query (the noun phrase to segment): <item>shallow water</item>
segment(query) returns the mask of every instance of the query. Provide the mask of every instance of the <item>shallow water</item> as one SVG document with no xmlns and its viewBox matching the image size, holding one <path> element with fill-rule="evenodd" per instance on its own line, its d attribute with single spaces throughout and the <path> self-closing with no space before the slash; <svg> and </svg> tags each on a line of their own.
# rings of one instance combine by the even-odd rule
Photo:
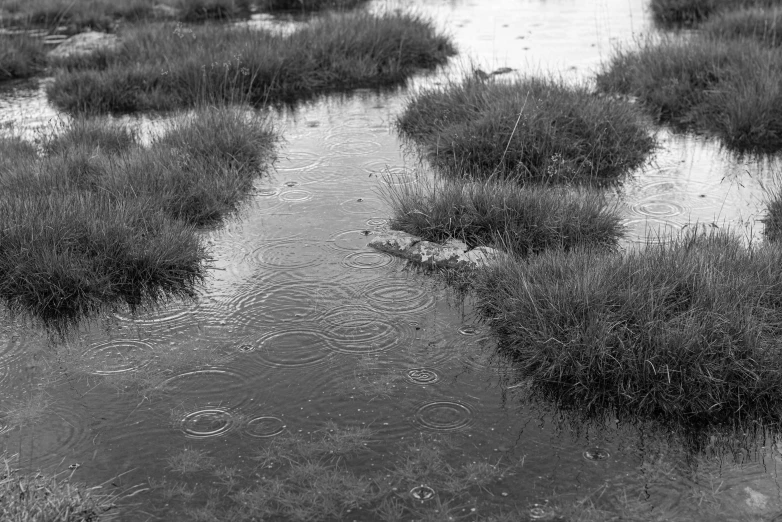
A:
<svg viewBox="0 0 782 522">
<path fill-rule="evenodd" d="M 253 455 L 275 439 L 322 430 L 330 420 L 341 426 L 366 426 L 374 431 L 366 451 L 350 464 L 359 473 L 390 469 L 411 450 L 409 444 L 447 435 L 451 463 L 482 462 L 511 467 L 503 479 L 465 497 L 464 514 L 480 519 L 492 513 L 520 512 L 520 518 L 546 518 L 553 508 L 586 497 L 599 508 L 688 520 L 748 520 L 782 511 L 776 471 L 779 457 L 773 448 L 729 443 L 692 454 L 673 436 L 611 418 L 585 425 L 531 398 L 480 323 L 471 302 L 389 256 L 366 248 L 369 237 L 387 228 L 390 211 L 376 192 L 383 183 L 417 182 L 416 158 L 406 156 L 392 126 L 410 92 L 402 88 L 391 92 L 358 91 L 344 96 L 329 96 L 275 116 L 285 141 L 272 175 L 257 182 L 253 199 L 233 222 L 203 234 L 214 255 L 214 270 L 199 299 L 137 316 L 118 313 L 84 330 L 69 343 L 54 342 L 8 319 L 0 331 L 0 388 L 3 398 L 0 425 L 4 447 L 29 468 L 79 466 L 73 477 L 94 484 L 108 481 L 126 492 L 139 492 L 125 508 L 123 520 L 192 520 L 183 505 L 202 506 L 208 494 L 226 495 L 253 482 L 258 467 Z M 411 81 L 411 90 L 459 75 L 471 58 L 487 71 L 506 66 L 525 72 L 556 71 L 576 80 L 587 78 L 616 42 L 627 42 L 649 30 L 648 16 L 639 0 L 478 1 L 418 1 L 415 8 L 449 29 L 462 54 L 450 70 Z M 659 131 L 661 147 L 648 168 L 630 177 L 617 193 L 629 226 L 628 246 L 651 233 L 665 234 L 695 224 L 741 227 L 757 238 L 762 229 L 762 186 L 775 167 L 770 160 L 741 160 L 722 152 L 714 141 Z M 45 102 L 43 87 L 12 86 L 0 91 L 0 119 L 26 132 L 59 117 Z M 167 460 L 186 448 L 201 450 L 218 462 L 239 469 L 238 485 L 224 486 L 208 471 L 179 474 Z M 189 501 L 170 500 L 159 484 L 183 482 L 201 493 Z M 381 2 L 376 8 L 394 8 L 399 3 Z"/>
</svg>

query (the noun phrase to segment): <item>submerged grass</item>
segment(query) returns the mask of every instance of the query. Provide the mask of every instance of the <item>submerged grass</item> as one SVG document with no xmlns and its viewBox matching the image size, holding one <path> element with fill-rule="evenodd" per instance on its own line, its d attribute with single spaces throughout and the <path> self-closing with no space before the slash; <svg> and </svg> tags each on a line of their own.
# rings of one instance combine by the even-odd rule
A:
<svg viewBox="0 0 782 522">
<path fill-rule="evenodd" d="M 600 182 L 612 180 L 641 165 L 656 144 L 633 106 L 627 102 L 597 97 L 585 86 L 568 86 L 562 80 L 528 77 L 506 82 L 469 76 L 461 82 L 425 90 L 412 98 L 396 123 L 400 132 L 417 144 L 436 167 L 445 174 L 460 177 L 468 175 L 483 178 L 495 176 L 516 178 L 520 180 L 563 182 Z"/>
<path fill-rule="evenodd" d="M 23 474 L 11 466 L 11 459 L 5 455 L 0 455 L 0 519 L 6 521 L 28 521 L 65 522 L 101 521 L 113 519 L 119 514 L 115 504 L 117 497 L 100 492 L 100 487 L 90 488 L 71 482 L 66 473 L 52 474 Z"/>
<path fill-rule="evenodd" d="M 60 108 L 68 111 L 113 112 L 129 112 L 143 110 L 163 110 L 194 106 L 207 102 L 290 102 L 323 92 L 400 83 L 420 68 L 432 68 L 444 63 L 455 50 L 447 38 L 438 34 L 431 23 L 417 16 L 397 12 L 378 15 L 358 12 L 346 14 L 331 14 L 318 18 L 291 34 L 282 35 L 260 30 L 213 25 L 184 29 L 178 26 L 154 24 L 129 28 L 121 32 L 122 46 L 115 52 L 108 51 L 64 63 L 48 91 L 49 99 Z"/>
<path fill-rule="evenodd" d="M 219 467 L 202 451 L 197 452 L 199 465 L 191 470 L 196 474 L 211 471 L 220 487 L 204 491 L 206 482 L 193 475 L 183 477 L 187 482 L 149 483 L 175 509 L 179 503 L 191 520 L 249 520 L 255 518 L 275 520 L 448 520 L 453 517 L 475 520 L 475 510 L 461 509 L 476 505 L 475 493 L 498 486 L 503 478 L 514 472 L 515 462 L 465 461 L 446 438 L 423 437 L 399 447 L 399 453 L 389 469 L 378 470 L 367 464 L 366 457 L 373 453 L 373 432 L 365 427 L 340 426 L 328 421 L 323 427 L 307 435 L 285 432 L 262 446 L 256 457 L 257 467 Z M 432 488 L 435 495 L 425 503 L 413 498 L 409 491 L 423 483 Z M 178 470 L 185 451 L 174 455 Z"/>
<path fill-rule="evenodd" d="M 597 78 L 598 88 L 604 92 L 635 96 L 660 122 L 671 124 L 677 128 L 699 130 L 718 136 L 728 148 L 743 152 L 774 152 L 782 149 L 782 49 L 765 46 L 754 39 L 723 40 L 702 36 L 688 39 L 665 38 L 661 41 L 648 41 L 636 50 L 619 50 Z"/>
<path fill-rule="evenodd" d="M 454 238 L 465 241 L 469 246 L 495 246 L 517 256 L 525 257 L 551 249 L 570 250 L 579 246 L 590 245 L 597 247 L 614 248 L 623 233 L 618 210 L 605 196 L 594 190 L 558 187 L 521 186 L 511 181 L 468 182 L 460 180 L 444 180 L 432 182 L 421 181 L 410 184 L 387 184 L 381 193 L 394 211 L 391 227 L 419 236 L 428 241 L 441 242 Z"/>
<path fill-rule="evenodd" d="M 126 129 L 104 121 L 78 121 L 60 133 L 44 138 L 40 155 L 16 139 L 0 139 L 0 149 L 14 160 L 0 162 L 0 295 L 12 311 L 27 313 L 58 329 L 109 307 L 125 304 L 132 308 L 167 298 L 194 296 L 195 284 L 204 279 L 207 254 L 195 227 L 217 223 L 238 206 L 270 157 L 274 139 L 266 121 L 238 109 L 206 109 L 174 121 L 164 135 L 155 139 L 149 147 L 142 147 Z"/>
<path fill-rule="evenodd" d="M 40 39 L 22 35 L 14 36 L 0 35 L 0 81 L 15 79 L 27 78 L 41 71 L 47 64 L 45 49 Z"/>
<path fill-rule="evenodd" d="M 483 272 L 475 283 L 483 311 L 524 374 L 538 389 L 547 390 L 555 402 L 581 409 L 607 408 L 644 417 L 657 417 L 695 425 L 727 422 L 758 417 L 778 419 L 778 398 L 782 392 L 781 357 L 776 345 L 782 328 L 779 318 L 782 305 L 782 248 L 774 244 L 746 247 L 741 239 L 727 231 L 695 232 L 661 243 L 653 243 L 624 255 L 595 253 L 586 249 L 569 253 L 551 251 L 527 260 L 507 259 Z"/>
</svg>

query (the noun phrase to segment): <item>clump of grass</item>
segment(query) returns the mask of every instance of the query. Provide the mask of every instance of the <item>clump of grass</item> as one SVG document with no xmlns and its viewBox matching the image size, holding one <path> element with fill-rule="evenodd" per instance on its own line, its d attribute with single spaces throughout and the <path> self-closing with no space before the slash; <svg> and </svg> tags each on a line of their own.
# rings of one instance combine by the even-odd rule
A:
<svg viewBox="0 0 782 522">
<path fill-rule="evenodd" d="M 698 24 L 713 15 L 728 10 L 733 10 L 746 7 L 765 6 L 773 6 L 777 0 L 652 0 L 650 6 L 655 21 L 664 26 L 690 26 Z"/>
<path fill-rule="evenodd" d="M 746 39 L 725 41 L 706 37 L 687 39 L 668 38 L 659 42 L 647 41 L 638 50 L 620 50 L 597 77 L 598 88 L 604 92 L 635 96 L 660 122 L 671 124 L 677 128 L 708 132 L 719 137 L 729 149 L 745 152 L 775 152 L 782 147 L 782 49 L 767 47 L 756 41 Z"/>
<path fill-rule="evenodd" d="M 432 24 L 420 17 L 396 12 L 377 15 L 360 12 L 320 17 L 291 34 L 281 35 L 266 31 L 213 25 L 186 29 L 164 25 L 150 24 L 126 29 L 121 35 L 123 44 L 117 52 L 108 51 L 65 63 L 48 92 L 49 99 L 59 107 L 68 111 L 121 112 L 170 109 L 195 106 L 207 101 L 263 103 L 268 102 L 290 102 L 323 92 L 400 83 L 420 68 L 432 68 L 445 62 L 455 51 L 448 39 L 436 33 Z"/>
<path fill-rule="evenodd" d="M 105 31 L 111 29 L 116 20 L 136 21 L 149 18 L 154 15 L 155 0 L 124 0 L 120 2 L 112 0 L 6 0 L 2 6 L 3 10 L 8 13 L 6 25 L 55 27 L 60 26 L 67 26 L 70 33 L 74 33 L 89 29 Z"/>
<path fill-rule="evenodd" d="M 726 231 L 703 232 L 697 230 L 673 239 L 668 243 L 654 243 L 626 255 L 608 254 L 596 255 L 588 250 L 544 253 L 528 260 L 507 259 L 480 273 L 475 284 L 483 310 L 507 350 L 513 354 L 523 375 L 537 388 L 548 391 L 556 402 L 582 410 L 608 408 L 622 413 L 680 421 L 687 425 L 717 424 L 755 416 L 776 418 L 782 381 L 778 368 L 782 362 L 775 343 L 782 330 L 779 318 L 782 299 L 781 248 L 773 244 L 745 247 L 741 239 Z"/>
<path fill-rule="evenodd" d="M 467 175 L 484 178 L 495 175 L 533 181 L 572 182 L 598 182 L 611 180 L 641 165 L 656 144 L 630 103 L 597 97 L 585 86 L 570 86 L 557 79 L 528 77 L 506 82 L 469 76 L 461 82 L 425 90 L 412 98 L 396 123 L 400 132 L 421 147 L 428 159 L 440 170 L 449 175 L 461 177 Z"/>
<path fill-rule="evenodd" d="M 778 47 L 782 45 L 782 9 L 778 8 L 768 9 L 756 8 L 733 11 L 728 11 L 712 18 L 702 26 L 702 32 L 715 38 L 725 39 L 748 38 L 754 39 L 766 45 Z"/>
<path fill-rule="evenodd" d="M 203 22 L 209 20 L 223 20 L 246 16 L 250 14 L 251 0 L 176 0 L 170 3 L 174 8 L 178 10 L 178 18 L 185 22 Z"/>
<path fill-rule="evenodd" d="M 431 182 L 421 181 L 409 184 L 389 184 L 382 189 L 382 194 L 394 211 L 391 227 L 419 236 L 428 241 L 443 242 L 451 238 L 463 240 L 471 247 L 482 246 L 495 246 L 518 256 L 526 256 L 552 249 L 568 250 L 585 245 L 614 248 L 623 233 L 618 210 L 605 196 L 594 190 L 554 187 L 522 186 L 510 181 L 468 182 L 453 180 Z"/>
<path fill-rule="evenodd" d="M 126 0 L 5 0 L 2 5 L 5 16 L 3 21 L 5 25 L 21 27 L 51 27 L 65 26 L 70 34 L 88 30 L 113 31 L 120 22 L 134 23 L 159 18 L 175 18 L 185 22 L 202 22 L 208 20 L 221 20 L 249 16 L 252 0 Z"/>
<path fill-rule="evenodd" d="M 0 469 L 0 519 L 11 521 L 34 521 L 69 522 L 98 521 L 114 519 L 119 513 L 115 504 L 117 497 L 100 492 L 100 487 L 90 488 L 72 482 L 63 474 L 23 474 L 11 467 L 11 459 L 3 454 L 0 458 L 2 462 Z"/>
<path fill-rule="evenodd" d="M 260 10 L 273 11 L 301 11 L 305 12 L 318 11 L 326 9 L 352 9 L 367 2 L 367 0 L 261 0 L 259 4 Z"/>
<path fill-rule="evenodd" d="M 41 39 L 23 35 L 0 35 L 0 81 L 15 79 L 27 78 L 41 71 L 47 64 L 46 53 Z"/>
<path fill-rule="evenodd" d="M 146 148 L 137 143 L 133 134 L 105 122 L 77 122 L 58 136 L 42 139 L 42 155 L 34 155 L 15 140 L 0 140 L 0 147 L 8 147 L 20 161 L 0 164 L 0 272 L 0 296 L 15 312 L 25 312 L 58 329 L 109 307 L 124 304 L 132 308 L 170 298 L 194 298 L 196 286 L 205 276 L 207 253 L 197 233 L 196 226 L 217 224 L 238 207 L 270 156 L 274 138 L 266 121 L 238 109 L 208 109 L 174 121 L 166 133 Z"/>
</svg>

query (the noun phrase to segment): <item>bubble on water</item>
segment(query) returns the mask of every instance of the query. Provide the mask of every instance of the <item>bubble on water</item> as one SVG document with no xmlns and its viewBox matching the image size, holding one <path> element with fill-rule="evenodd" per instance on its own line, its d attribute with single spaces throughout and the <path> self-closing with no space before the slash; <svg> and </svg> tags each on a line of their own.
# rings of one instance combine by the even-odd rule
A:
<svg viewBox="0 0 782 522">
<path fill-rule="evenodd" d="M 458 329 L 460 334 L 464 335 L 469 336 L 477 335 L 479 331 L 479 328 L 473 325 L 465 325 Z"/>
<path fill-rule="evenodd" d="M 380 213 L 380 209 L 383 209 L 383 204 L 379 199 L 373 198 L 354 198 L 343 202 L 340 205 L 341 210 L 350 214 L 373 214 Z"/>
<path fill-rule="evenodd" d="M 583 457 L 587 460 L 594 461 L 598 461 L 607 459 L 610 455 L 608 451 L 601 448 L 596 447 L 587 450 L 583 452 Z"/>
<path fill-rule="evenodd" d="M 205 409 L 189 413 L 184 417 L 181 423 L 181 429 L 188 437 L 201 438 L 215 437 L 223 435 L 230 431 L 234 424 L 234 418 L 228 411 L 221 409 L 214 408 L 212 409 Z"/>
<path fill-rule="evenodd" d="M 431 487 L 424 485 L 414 486 L 410 491 L 410 494 L 413 499 L 420 501 L 424 501 L 432 499 L 435 497 L 435 491 Z"/>
<path fill-rule="evenodd" d="M 531 519 L 544 519 L 553 517 L 554 511 L 551 507 L 545 504 L 533 504 L 528 510 L 528 514 Z"/>
<path fill-rule="evenodd" d="M 259 438 L 266 438 L 273 437 L 282 433 L 286 427 L 283 421 L 277 417 L 269 416 L 259 416 L 248 421 L 245 427 L 245 431 L 249 436 Z"/>
<path fill-rule="evenodd" d="M 408 370 L 406 374 L 409 381 L 415 384 L 424 385 L 433 384 L 439 381 L 440 378 L 436 371 L 430 368 L 414 368 L 409 370 Z"/>
</svg>

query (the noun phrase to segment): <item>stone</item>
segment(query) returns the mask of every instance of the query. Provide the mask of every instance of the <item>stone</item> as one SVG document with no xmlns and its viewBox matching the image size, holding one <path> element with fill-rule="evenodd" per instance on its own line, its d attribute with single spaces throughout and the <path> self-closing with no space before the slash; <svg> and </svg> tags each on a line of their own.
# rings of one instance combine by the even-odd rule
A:
<svg viewBox="0 0 782 522">
<path fill-rule="evenodd" d="M 496 249 L 489 247 L 481 246 L 473 249 L 465 253 L 465 258 L 466 262 L 475 267 L 483 267 L 487 266 L 498 257 L 499 253 Z"/>
<path fill-rule="evenodd" d="M 460 250 L 461 252 L 465 252 L 469 250 L 468 245 L 462 241 L 457 239 L 451 238 L 444 243 L 444 247 Z"/>
<path fill-rule="evenodd" d="M 116 49 L 120 43 L 119 38 L 115 35 L 107 33 L 90 31 L 74 35 L 66 40 L 48 53 L 51 58 L 63 58 L 75 56 L 83 56 L 102 49 Z"/>
<path fill-rule="evenodd" d="M 369 247 L 401 257 L 426 266 L 442 268 L 462 268 L 471 269 L 487 266 L 498 255 L 498 251 L 489 247 L 480 247 L 470 250 L 467 244 L 461 240 L 451 239 L 442 244 L 423 240 L 419 237 L 400 231 L 389 231 L 373 238 L 369 243 Z"/>
<path fill-rule="evenodd" d="M 408 251 L 415 245 L 421 241 L 420 237 L 401 231 L 389 231 L 373 238 L 367 245 L 377 250 L 397 255 L 403 255 L 403 253 Z"/>
</svg>

